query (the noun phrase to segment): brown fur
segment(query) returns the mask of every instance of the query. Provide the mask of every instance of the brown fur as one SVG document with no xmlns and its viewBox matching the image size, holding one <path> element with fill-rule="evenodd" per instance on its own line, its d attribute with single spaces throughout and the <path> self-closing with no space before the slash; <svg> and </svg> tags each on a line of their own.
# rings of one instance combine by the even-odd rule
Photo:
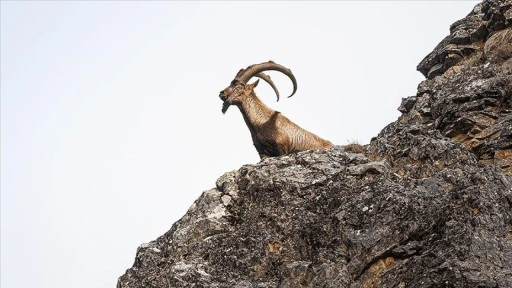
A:
<svg viewBox="0 0 512 288">
<path fill-rule="evenodd" d="M 283 155 L 296 152 L 314 149 L 329 148 L 333 146 L 332 143 L 300 127 L 279 112 L 273 110 L 264 104 L 255 94 L 254 89 L 258 83 L 258 81 L 252 84 L 245 84 L 242 82 L 234 80 L 227 88 L 220 92 L 220 98 L 224 101 L 223 112 L 225 112 L 230 105 L 234 105 L 239 108 L 250 131 L 254 145 L 261 159 Z"/>
</svg>

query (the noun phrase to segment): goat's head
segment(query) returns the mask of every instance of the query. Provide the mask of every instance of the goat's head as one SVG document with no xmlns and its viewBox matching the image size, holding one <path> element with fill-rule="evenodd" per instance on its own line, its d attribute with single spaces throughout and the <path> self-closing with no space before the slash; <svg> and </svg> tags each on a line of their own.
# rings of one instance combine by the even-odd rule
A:
<svg viewBox="0 0 512 288">
<path fill-rule="evenodd" d="M 225 113 L 230 105 L 237 105 L 242 103 L 247 97 L 253 93 L 253 89 L 257 86 L 259 80 L 249 85 L 248 82 L 252 77 L 257 77 L 264 80 L 266 82 L 273 88 L 277 96 L 277 101 L 279 101 L 279 93 L 275 85 L 269 76 L 261 72 L 266 71 L 273 70 L 281 72 L 290 78 L 293 84 L 293 92 L 289 97 L 293 96 L 296 92 L 297 86 L 296 80 L 291 71 L 283 66 L 272 61 L 251 65 L 245 69 L 241 69 L 237 74 L 235 78 L 228 87 L 221 91 L 219 95 L 220 98 L 223 102 L 222 112 Z"/>
</svg>

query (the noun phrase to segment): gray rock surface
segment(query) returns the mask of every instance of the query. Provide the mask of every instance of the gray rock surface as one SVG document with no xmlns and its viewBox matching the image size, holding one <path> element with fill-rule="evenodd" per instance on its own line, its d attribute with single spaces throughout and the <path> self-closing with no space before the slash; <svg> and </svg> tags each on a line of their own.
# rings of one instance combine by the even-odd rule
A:
<svg viewBox="0 0 512 288">
<path fill-rule="evenodd" d="M 169 231 L 157 239 L 138 248 L 134 264 L 118 281 L 117 288 L 154 287 L 512 287 L 512 70 L 512 0 L 490 0 L 479 3 L 470 14 L 450 27 L 450 34 L 417 67 L 428 79 L 419 84 L 417 95 L 403 99 L 400 106 L 401 118 L 385 127 L 365 148 L 357 145 L 337 146 L 327 150 L 309 151 L 268 159 L 225 174 L 218 179 L 215 188 L 204 192 L 182 219 L 176 222 Z"/>
</svg>

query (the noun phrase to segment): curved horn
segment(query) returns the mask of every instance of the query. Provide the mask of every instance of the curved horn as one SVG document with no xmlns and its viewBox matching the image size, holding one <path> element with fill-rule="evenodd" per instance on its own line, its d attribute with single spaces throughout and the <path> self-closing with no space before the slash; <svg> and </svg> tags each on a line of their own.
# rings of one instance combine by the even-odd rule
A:
<svg viewBox="0 0 512 288">
<path fill-rule="evenodd" d="M 289 77 L 293 84 L 293 90 L 292 94 L 288 98 L 294 95 L 297 89 L 297 83 L 295 77 L 292 73 L 291 70 L 283 66 L 272 61 L 268 61 L 263 63 L 251 65 L 244 70 L 239 71 L 237 75 L 237 79 L 242 82 L 247 83 L 251 78 L 264 71 L 273 70 L 278 71 L 284 74 Z M 266 81 L 263 77 L 262 79 Z"/>
<path fill-rule="evenodd" d="M 279 92 L 277 88 L 269 76 L 263 73 L 259 73 L 254 76 L 264 80 L 266 82 L 272 87 L 275 92 L 277 96 L 277 101 L 279 101 Z"/>
</svg>

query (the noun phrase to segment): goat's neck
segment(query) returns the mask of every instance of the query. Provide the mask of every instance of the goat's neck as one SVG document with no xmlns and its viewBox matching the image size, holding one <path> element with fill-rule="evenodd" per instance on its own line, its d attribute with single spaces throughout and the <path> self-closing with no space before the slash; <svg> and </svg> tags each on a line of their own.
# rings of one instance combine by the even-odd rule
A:
<svg viewBox="0 0 512 288">
<path fill-rule="evenodd" d="M 250 129 L 258 127 L 268 122 L 276 111 L 273 110 L 267 106 L 256 96 L 254 92 L 253 92 L 238 106 L 242 114 L 247 125 Z"/>
</svg>

